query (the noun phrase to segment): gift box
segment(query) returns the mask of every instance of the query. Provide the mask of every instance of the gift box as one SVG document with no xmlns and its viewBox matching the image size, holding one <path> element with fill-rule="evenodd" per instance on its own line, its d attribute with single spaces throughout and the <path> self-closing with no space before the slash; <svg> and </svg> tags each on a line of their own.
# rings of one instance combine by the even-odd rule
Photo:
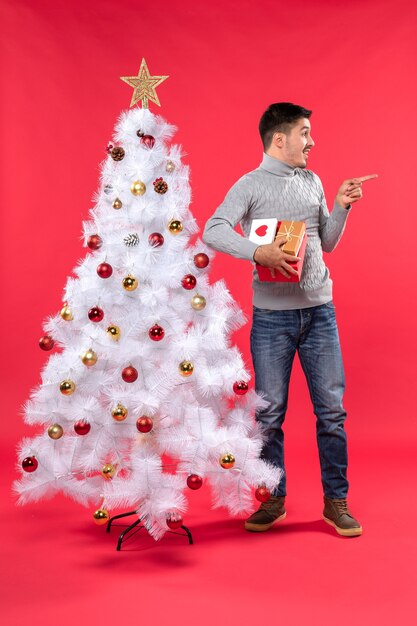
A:
<svg viewBox="0 0 417 626">
<path fill-rule="evenodd" d="M 274 218 L 268 218 L 266 219 L 256 219 L 252 220 L 251 229 L 249 236 L 250 240 L 259 245 L 263 245 L 272 243 L 275 239 L 278 225 L 278 219 Z"/>
<path fill-rule="evenodd" d="M 256 264 L 258 274 L 260 282 L 300 282 L 301 278 L 307 242 L 307 237 L 304 222 L 299 222 L 284 220 L 280 221 L 272 218 L 270 219 L 253 219 L 249 239 L 260 245 L 272 243 L 277 236 L 286 236 L 288 240 L 282 247 L 283 251 L 294 256 L 298 256 L 301 260 L 296 262 L 287 261 L 298 273 L 298 276 L 291 275 L 288 277 L 284 276 L 278 269 L 266 267 Z"/>
<path fill-rule="evenodd" d="M 282 246 L 282 250 L 288 254 L 295 256 L 297 256 L 302 244 L 303 239 L 306 231 L 306 227 L 304 222 L 283 220 L 279 222 L 276 237 L 286 236 L 287 240 L 286 243 Z"/>
</svg>

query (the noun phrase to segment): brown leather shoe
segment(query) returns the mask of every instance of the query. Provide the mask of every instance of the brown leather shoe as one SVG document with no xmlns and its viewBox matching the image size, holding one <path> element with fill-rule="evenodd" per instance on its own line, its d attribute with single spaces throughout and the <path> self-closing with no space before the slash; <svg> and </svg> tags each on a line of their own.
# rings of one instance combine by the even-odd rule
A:
<svg viewBox="0 0 417 626">
<path fill-rule="evenodd" d="M 362 534 L 362 528 L 359 522 L 353 517 L 348 508 L 347 501 L 346 499 L 329 499 L 324 496 L 324 504 L 323 519 L 335 528 L 337 533 L 343 536 L 357 536 Z"/>
<path fill-rule="evenodd" d="M 285 503 L 285 496 L 271 496 L 268 502 L 261 504 L 260 508 L 245 521 L 245 529 L 249 531 L 258 532 L 267 531 L 274 524 L 282 520 L 286 517 L 286 513 L 284 505 Z"/>
</svg>

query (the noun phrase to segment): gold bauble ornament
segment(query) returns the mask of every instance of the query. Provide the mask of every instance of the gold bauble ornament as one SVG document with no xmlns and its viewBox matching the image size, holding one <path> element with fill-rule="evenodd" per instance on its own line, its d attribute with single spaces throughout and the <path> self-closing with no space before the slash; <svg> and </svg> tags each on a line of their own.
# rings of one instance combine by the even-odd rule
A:
<svg viewBox="0 0 417 626">
<path fill-rule="evenodd" d="M 116 209 L 121 209 L 123 205 L 122 204 L 121 200 L 118 198 L 116 198 L 112 204 L 113 208 Z"/>
<path fill-rule="evenodd" d="M 125 420 L 128 414 L 128 409 L 121 404 L 119 402 L 116 407 L 112 409 L 112 416 L 114 420 L 120 422 Z"/>
<path fill-rule="evenodd" d="M 138 280 L 134 277 L 129 274 L 129 275 L 122 280 L 122 284 L 125 290 L 130 291 L 135 291 L 138 286 Z"/>
<path fill-rule="evenodd" d="M 187 377 L 191 376 L 194 370 L 194 366 L 192 362 L 184 360 L 180 363 L 179 368 L 180 374 L 185 377 Z"/>
<path fill-rule="evenodd" d="M 114 465 L 110 464 L 105 464 L 102 469 L 101 472 L 102 476 L 107 480 L 110 480 L 115 476 L 116 472 L 116 468 Z"/>
<path fill-rule="evenodd" d="M 70 321 L 73 320 L 73 315 L 67 303 L 64 303 L 64 305 L 61 310 L 60 313 L 61 317 L 66 321 Z"/>
<path fill-rule="evenodd" d="M 106 331 L 114 341 L 118 341 L 120 337 L 120 329 L 118 326 L 111 324 L 113 325 L 108 326 L 107 331 Z"/>
<path fill-rule="evenodd" d="M 48 428 L 48 435 L 51 439 L 56 440 L 60 439 L 63 435 L 63 429 L 61 425 L 55 423 Z"/>
<path fill-rule="evenodd" d="M 141 196 L 145 194 L 146 190 L 146 184 L 139 180 L 135 180 L 131 185 L 131 193 L 136 196 Z"/>
<path fill-rule="evenodd" d="M 170 160 L 168 160 L 166 166 L 166 171 L 169 173 L 173 173 L 171 172 L 175 171 L 176 167 L 174 162 Z"/>
<path fill-rule="evenodd" d="M 95 365 L 98 359 L 97 355 L 91 348 L 84 352 L 81 358 L 83 363 L 88 367 Z"/>
<path fill-rule="evenodd" d="M 70 395 L 74 392 L 76 387 L 75 384 L 72 380 L 68 379 L 63 381 L 60 384 L 60 392 L 64 395 Z"/>
<path fill-rule="evenodd" d="M 169 222 L 167 227 L 171 234 L 176 235 L 180 233 L 183 229 L 183 225 L 181 221 L 179 220 L 174 219 Z"/>
<path fill-rule="evenodd" d="M 226 453 L 221 456 L 219 460 L 221 466 L 225 469 L 229 469 L 234 467 L 235 463 L 235 459 L 234 455 L 230 453 Z"/>
<path fill-rule="evenodd" d="M 97 525 L 101 525 L 106 524 L 110 517 L 109 512 L 105 509 L 99 509 L 94 512 L 93 516 L 94 520 Z"/>
<path fill-rule="evenodd" d="M 206 304 L 206 299 L 202 296 L 198 294 L 195 294 L 191 299 L 191 305 L 194 310 L 201 310 L 205 308 Z"/>
</svg>

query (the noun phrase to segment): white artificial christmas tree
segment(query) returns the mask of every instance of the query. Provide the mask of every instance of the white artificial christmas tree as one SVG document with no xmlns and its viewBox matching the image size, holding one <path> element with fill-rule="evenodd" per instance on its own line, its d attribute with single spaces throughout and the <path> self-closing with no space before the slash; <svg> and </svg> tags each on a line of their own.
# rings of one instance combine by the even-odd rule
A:
<svg viewBox="0 0 417 626">
<path fill-rule="evenodd" d="M 74 270 L 76 277 L 67 280 L 62 311 L 46 321 L 40 345 L 45 351 L 58 346 L 43 369 L 41 383 L 33 392 L 24 409 L 26 423 L 43 425 L 44 433 L 22 442 L 19 451 L 20 479 L 14 484 L 21 504 L 63 492 L 83 504 L 96 507 L 95 518 L 98 523 L 108 521 L 110 509 L 132 507 L 153 537 L 158 540 L 166 530 L 180 526 L 188 503 L 183 492 L 210 483 L 214 506 L 226 506 L 232 515 L 252 512 L 254 505 L 253 491 L 264 502 L 279 482 L 281 471 L 260 459 L 262 436 L 253 414 L 266 402 L 248 386 L 249 376 L 238 349 L 230 344 L 230 334 L 245 323 L 244 317 L 222 281 L 210 285 L 207 268 L 212 254 L 198 239 L 192 246 L 190 240 L 198 230 L 190 209 L 189 168 L 181 163 L 181 148 L 169 143 L 176 129 L 147 109 L 148 98 L 158 103 L 154 86 L 166 77 L 150 77 L 143 60 L 134 95 L 144 106 L 121 113 L 106 159 L 102 164 L 100 186 L 89 220 L 84 223 L 85 244 L 91 249 Z"/>
</svg>

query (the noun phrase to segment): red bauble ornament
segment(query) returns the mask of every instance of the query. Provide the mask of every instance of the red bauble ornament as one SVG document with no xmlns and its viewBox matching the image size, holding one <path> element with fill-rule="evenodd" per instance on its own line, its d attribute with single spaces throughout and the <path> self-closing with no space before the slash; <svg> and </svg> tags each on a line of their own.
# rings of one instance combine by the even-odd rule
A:
<svg viewBox="0 0 417 626">
<path fill-rule="evenodd" d="M 196 474 L 192 474 L 188 476 L 187 481 L 187 486 L 192 490 L 196 490 L 200 489 L 203 483 L 203 479 L 198 475 Z"/>
<path fill-rule="evenodd" d="M 136 422 L 136 426 L 138 431 L 142 433 L 147 433 L 151 431 L 153 427 L 153 421 L 150 417 L 146 416 L 141 416 Z"/>
<path fill-rule="evenodd" d="M 158 247 L 162 246 L 164 242 L 164 238 L 162 234 L 156 232 L 149 235 L 148 240 L 149 244 L 154 247 Z"/>
<path fill-rule="evenodd" d="M 30 473 L 34 472 L 37 468 L 38 466 L 38 462 L 35 456 L 29 456 L 31 457 L 26 457 L 22 462 L 22 467 L 24 471 Z"/>
<path fill-rule="evenodd" d="M 194 256 L 194 263 L 197 268 L 202 269 L 208 266 L 209 262 L 209 258 L 207 254 L 203 253 L 199 253 Z"/>
<path fill-rule="evenodd" d="M 181 283 L 184 289 L 190 290 L 195 288 L 197 282 L 196 278 L 193 275 L 189 274 L 182 279 Z"/>
<path fill-rule="evenodd" d="M 87 242 L 87 246 L 92 250 L 96 250 L 100 248 L 102 244 L 102 240 L 100 236 L 96 234 L 92 234 L 94 235 L 89 236 Z"/>
<path fill-rule="evenodd" d="M 271 492 L 265 487 L 258 487 L 255 492 L 255 496 L 257 500 L 263 503 L 268 502 L 271 496 Z"/>
<path fill-rule="evenodd" d="M 156 324 L 150 328 L 149 333 L 148 333 L 150 338 L 154 341 L 161 341 L 164 337 L 165 332 L 163 328 L 157 324 Z"/>
<path fill-rule="evenodd" d="M 137 380 L 138 376 L 138 373 L 136 369 L 131 365 L 128 366 L 122 370 L 122 377 L 125 382 L 132 383 Z"/>
<path fill-rule="evenodd" d="M 183 523 L 183 519 L 180 514 L 174 513 L 168 516 L 166 520 L 167 527 L 173 530 L 177 529 L 181 527 Z"/>
<path fill-rule="evenodd" d="M 113 269 L 111 265 L 106 262 L 102 262 L 104 263 L 99 264 L 97 268 L 97 273 L 102 279 L 108 278 L 112 275 L 113 271 Z"/>
<path fill-rule="evenodd" d="M 247 393 L 248 389 L 249 388 L 247 383 L 243 381 L 236 381 L 233 385 L 233 390 L 235 394 L 239 395 L 243 395 Z"/>
<path fill-rule="evenodd" d="M 149 135 L 143 135 L 140 139 L 141 143 L 147 147 L 147 148 L 151 148 L 153 147 L 155 143 L 155 139 L 153 136 Z"/>
<path fill-rule="evenodd" d="M 94 322 L 100 322 L 104 317 L 104 313 L 102 309 L 98 307 L 94 307 L 89 310 L 88 315 L 89 319 Z"/>
<path fill-rule="evenodd" d="M 42 350 L 47 351 L 51 350 L 54 346 L 54 341 L 52 337 L 48 336 L 42 336 L 39 341 L 39 345 Z"/>
<path fill-rule="evenodd" d="M 82 436 L 88 434 L 91 428 L 91 424 L 84 420 L 78 420 L 78 421 L 74 423 L 74 430 L 77 434 Z"/>
</svg>

